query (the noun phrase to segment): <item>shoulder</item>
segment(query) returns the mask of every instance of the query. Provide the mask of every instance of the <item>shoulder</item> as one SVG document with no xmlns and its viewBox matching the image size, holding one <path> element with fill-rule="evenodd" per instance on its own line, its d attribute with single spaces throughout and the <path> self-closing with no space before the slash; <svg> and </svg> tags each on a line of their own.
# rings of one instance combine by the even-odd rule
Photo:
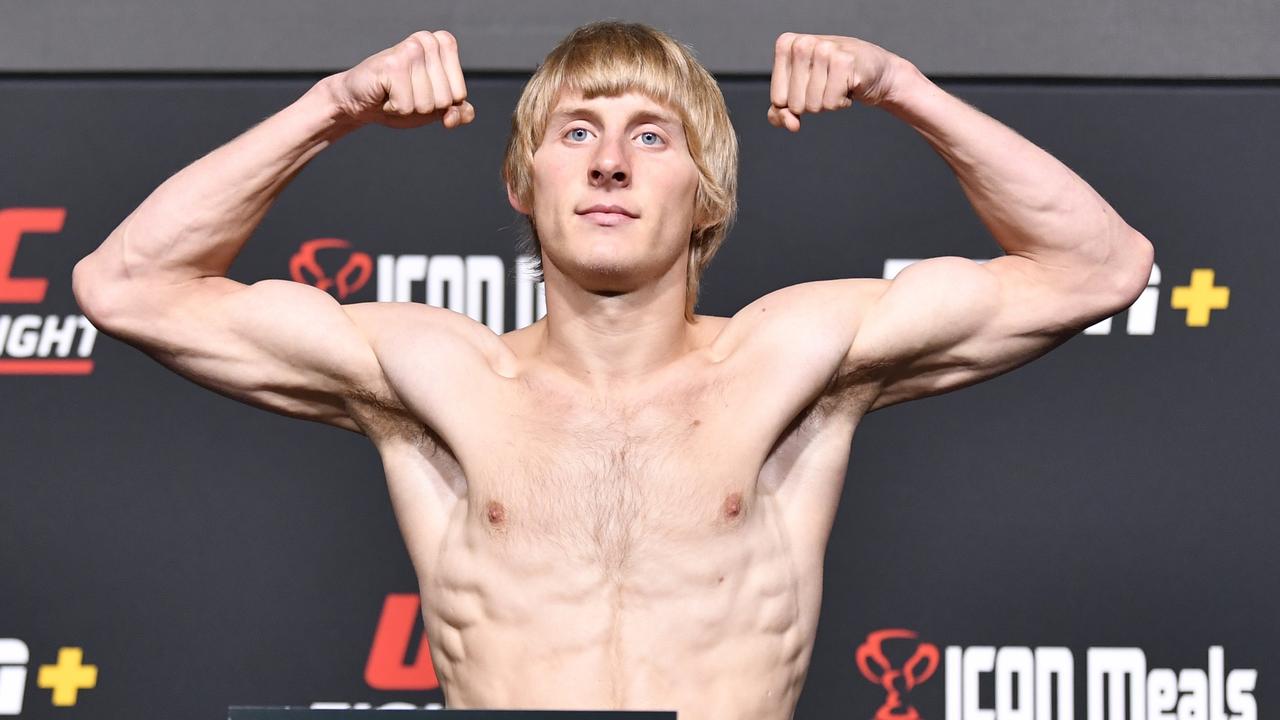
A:
<svg viewBox="0 0 1280 720">
<path fill-rule="evenodd" d="M 713 352 L 721 358 L 738 352 L 763 353 L 794 359 L 797 355 L 828 364 L 839 365 L 868 311 L 884 293 L 890 281 L 876 278 L 852 278 L 809 282 L 785 287 L 767 294 L 746 306 L 727 321 L 713 345 Z"/>
<path fill-rule="evenodd" d="M 450 357 L 457 357 L 461 360 L 482 360 L 497 367 L 509 361 L 510 352 L 497 334 L 485 325 L 462 313 L 417 302 L 370 302 L 344 305 L 344 309 L 366 336 L 380 358 L 403 351 L 425 352 L 434 362 L 444 362 Z"/>
<path fill-rule="evenodd" d="M 797 410 L 823 398 L 863 397 L 862 389 L 876 377 L 872 368 L 861 367 L 849 351 L 868 310 L 883 295 L 888 281 L 874 278 L 853 278 L 804 283 L 783 288 L 759 298 L 725 321 L 722 329 L 711 346 L 712 358 L 731 365 L 737 374 L 748 377 L 758 392 L 777 392 L 790 410 Z"/>
<path fill-rule="evenodd" d="M 369 382 L 367 391 L 359 400 L 376 411 L 396 416 L 409 416 L 431 425 L 435 413 L 433 409 L 451 400 L 453 395 L 503 371 L 513 363 L 513 357 L 498 335 L 485 325 L 463 314 L 418 302 L 369 302 L 344 305 L 344 309 L 365 337 L 377 358 L 380 377 Z"/>
</svg>

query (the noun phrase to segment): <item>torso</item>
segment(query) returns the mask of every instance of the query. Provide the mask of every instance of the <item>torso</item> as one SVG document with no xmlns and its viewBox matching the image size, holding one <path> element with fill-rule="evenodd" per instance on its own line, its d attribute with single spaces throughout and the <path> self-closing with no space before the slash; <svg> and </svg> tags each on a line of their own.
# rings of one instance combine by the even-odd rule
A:
<svg viewBox="0 0 1280 720">
<path fill-rule="evenodd" d="M 442 370 L 466 375 L 465 389 L 434 389 L 431 398 L 413 382 L 424 371 L 420 350 L 411 342 L 378 347 L 379 361 L 408 412 L 390 413 L 367 405 L 360 420 L 382 455 L 393 504 L 420 582 L 424 620 L 438 677 L 450 708 L 674 709 L 682 720 L 790 719 L 805 677 L 818 619 L 825 547 L 843 482 L 854 428 L 873 398 L 868 388 L 837 372 L 795 372 L 782 377 L 745 351 L 718 357 L 704 347 L 637 386 L 599 396 L 584 392 L 553 373 L 531 369 L 505 376 L 483 361 Z M 721 329 L 728 320 L 704 316 L 699 322 Z"/>
</svg>

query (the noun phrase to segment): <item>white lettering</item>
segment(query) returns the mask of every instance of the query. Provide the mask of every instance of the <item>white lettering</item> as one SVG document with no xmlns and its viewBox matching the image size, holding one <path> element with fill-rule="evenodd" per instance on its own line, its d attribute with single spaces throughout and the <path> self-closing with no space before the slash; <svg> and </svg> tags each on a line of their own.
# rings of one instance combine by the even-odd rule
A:
<svg viewBox="0 0 1280 720">
<path fill-rule="evenodd" d="M 1145 652 L 1138 648 L 1089 648 L 1087 659 L 1087 720 L 1257 720 L 1257 704 L 1253 694 L 1258 674 L 1255 668 L 1232 669 L 1223 682 L 1225 664 L 1222 646 L 1210 646 L 1208 654 L 1208 670 L 1157 668 L 1147 671 Z M 973 647 L 947 646 L 945 656 L 945 720 L 1074 720 L 1074 658 L 1066 647 Z M 979 688 L 983 673 L 994 672 L 995 708 L 980 708 Z"/>
<path fill-rule="evenodd" d="M 1210 646 L 1208 653 L 1208 684 L 1209 720 L 1227 720 L 1223 700 L 1223 692 L 1224 654 L 1222 646 Z M 1179 715 L 1181 720 L 1182 714 L 1180 706 Z"/>
<path fill-rule="evenodd" d="M 388 300 L 399 302 L 405 302 L 413 300 L 412 293 L 412 283 L 425 281 L 427 274 L 427 257 L 423 255 L 402 255 L 395 258 L 394 282 L 392 287 L 393 295 Z M 385 298 L 379 297 L 379 301 Z"/>
<path fill-rule="evenodd" d="M 1087 709 L 1088 720 L 1140 720 L 1146 718 L 1145 699 L 1146 659 L 1142 650 L 1137 648 L 1089 648 L 1087 655 Z M 1104 677 L 1108 680 L 1108 713 L 1104 716 L 1103 709 Z M 1127 692 L 1125 685 L 1125 675 L 1129 678 L 1130 686 Z M 1127 703 L 1129 715 L 1125 715 Z"/>
<path fill-rule="evenodd" d="M 1184 669 L 1178 675 L 1178 687 L 1180 692 L 1188 694 L 1179 698 L 1177 705 L 1177 720 L 1208 720 L 1209 708 L 1209 682 L 1205 672 L 1199 669 Z"/>
<path fill-rule="evenodd" d="M 1226 700 L 1232 713 L 1239 713 L 1239 720 L 1257 720 L 1257 705 L 1252 693 L 1256 683 L 1257 673 L 1256 669 L 1236 669 L 1229 673 L 1226 680 Z"/>
<path fill-rule="evenodd" d="M 996 716 L 1001 720 L 1033 720 L 1033 689 L 1034 661 L 1031 649 L 1026 647 L 1003 647 L 998 650 L 996 657 L 996 686 L 995 690 Z M 1015 674 L 1017 678 L 1016 707 L 1014 703 L 1015 692 L 1012 686 Z"/>
<path fill-rule="evenodd" d="M 957 646 L 948 646 L 945 651 L 945 716 L 946 720 L 963 720 L 961 701 L 962 653 L 962 648 Z"/>
<path fill-rule="evenodd" d="M 79 325 L 76 316 L 67 316 L 62 323 L 57 316 L 50 315 L 45 317 L 36 353 L 37 357 L 50 357 L 56 343 L 56 356 L 65 358 L 70 352 L 72 343 Z"/>
<path fill-rule="evenodd" d="M 43 320 L 39 315 L 28 314 L 13 317 L 7 340 L 4 345 L 4 354 L 10 357 L 21 358 L 27 358 L 32 356 L 37 346 L 39 337 L 38 330 Z"/>
<path fill-rule="evenodd" d="M 1035 686 L 1036 718 L 1047 720 L 1054 717 L 1052 713 L 1052 693 L 1055 686 L 1057 691 L 1057 720 L 1072 720 L 1074 716 L 1074 660 L 1072 652 L 1067 647 L 1041 647 L 1035 649 L 1035 665 L 1036 669 Z"/>
<path fill-rule="evenodd" d="M 400 702 L 390 702 L 376 707 L 366 702 L 353 703 L 331 702 L 312 702 L 309 707 L 315 710 L 367 710 L 371 709 L 382 710 L 413 710 L 421 708 L 427 710 L 441 710 L 444 706 L 440 703 L 429 703 L 423 706 L 417 706 L 410 703 Z"/>
<path fill-rule="evenodd" d="M 427 303 L 433 306 L 446 308 L 462 314 L 465 310 L 464 304 L 465 292 L 464 282 L 465 272 L 465 265 L 460 255 L 437 255 L 430 258 L 427 271 Z M 447 284 L 447 301 L 445 294 Z"/>
<path fill-rule="evenodd" d="M 492 255 L 436 255 L 380 255 L 377 259 L 377 300 L 381 302 L 404 302 L 417 301 L 463 313 L 499 334 L 506 331 L 506 266 L 501 257 Z M 542 283 L 533 281 L 527 272 L 532 260 L 523 255 L 516 258 L 517 272 L 515 279 L 515 329 L 525 327 L 545 315 L 545 289 Z M 424 288 L 420 291 L 416 290 L 420 283 Z"/>
<path fill-rule="evenodd" d="M 1164 668 L 1157 668 L 1150 671 L 1147 682 L 1147 695 L 1148 713 L 1147 720 L 1176 720 L 1177 716 L 1174 711 L 1178 703 L 1177 675 L 1172 669 Z"/>
<path fill-rule="evenodd" d="M 27 673 L 26 665 L 29 661 L 28 647 L 22 640 L 11 638 L 0 638 L 0 715 L 16 715 L 21 714 Z"/>
<path fill-rule="evenodd" d="M 97 335 L 97 329 L 82 315 L 69 315 L 61 317 L 52 315 L 43 317 L 32 314 L 15 316 L 0 315 L 0 355 L 16 358 L 44 358 L 52 356 L 67 357 L 72 351 L 72 345 L 76 338 L 77 330 L 81 331 L 79 341 L 75 348 L 78 357 L 86 357 L 91 354 Z"/>
<path fill-rule="evenodd" d="M 91 356 L 98 332 L 97 328 L 84 316 L 78 316 L 83 333 L 77 351 L 77 355 L 82 358 Z"/>
<path fill-rule="evenodd" d="M 995 720 L 995 713 L 990 709 L 979 708 L 979 677 L 981 673 L 991 671 L 994 667 L 996 652 L 993 646 L 977 646 L 967 648 L 963 654 L 963 673 L 962 694 L 963 720 Z"/>
<path fill-rule="evenodd" d="M 466 256 L 466 305 L 467 313 L 472 319 L 485 323 L 494 333 L 501 334 L 504 330 L 505 296 L 504 264 L 498 256 Z"/>
</svg>

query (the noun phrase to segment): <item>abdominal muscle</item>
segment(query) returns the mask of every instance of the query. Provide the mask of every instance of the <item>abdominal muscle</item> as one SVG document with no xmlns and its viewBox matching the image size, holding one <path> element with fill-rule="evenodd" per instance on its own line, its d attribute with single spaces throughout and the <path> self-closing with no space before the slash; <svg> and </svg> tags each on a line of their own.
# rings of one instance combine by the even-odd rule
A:
<svg viewBox="0 0 1280 720">
<path fill-rule="evenodd" d="M 425 628 L 448 708 L 676 710 L 681 720 L 785 720 L 791 717 L 808 667 L 820 607 L 823 551 L 848 458 L 851 423 L 798 423 L 785 432 L 755 432 L 748 405 L 726 408 L 718 395 L 685 391 L 664 394 L 672 403 L 647 403 L 614 415 L 568 403 L 502 403 L 503 412 L 469 424 L 486 432 L 457 435 L 454 451 L 437 442 L 426 450 L 411 443 L 379 442 L 395 510 L 419 579 Z M 821 500 L 818 511 L 789 496 L 796 488 Z"/>
<path fill-rule="evenodd" d="M 757 495 L 745 517 L 741 500 L 729 497 L 721 510 L 738 513 L 741 522 L 696 538 L 661 527 L 635 527 L 624 556 L 606 551 L 589 539 L 577 544 L 563 528 L 540 530 L 510 526 L 496 532 L 493 526 L 513 521 L 508 510 L 460 501 L 450 518 L 435 569 L 422 579 L 424 619 L 449 708 L 677 709 L 681 719 L 789 718 L 798 695 L 812 642 L 820 593 L 820 568 L 799 567 L 789 551 L 772 497 Z"/>
</svg>

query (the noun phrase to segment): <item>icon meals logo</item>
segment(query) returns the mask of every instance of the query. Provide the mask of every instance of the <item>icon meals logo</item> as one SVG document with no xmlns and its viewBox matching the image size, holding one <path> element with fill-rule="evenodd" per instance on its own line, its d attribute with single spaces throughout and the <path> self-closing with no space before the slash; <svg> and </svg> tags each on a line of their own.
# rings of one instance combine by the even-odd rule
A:
<svg viewBox="0 0 1280 720">
<path fill-rule="evenodd" d="M 1256 669 L 1240 668 L 1227 671 L 1223 646 L 1210 646 L 1207 653 L 1207 668 L 1149 668 L 1145 651 L 1132 647 L 1092 647 L 1086 649 L 1086 720 L 1258 720 L 1257 704 L 1253 694 L 1258 674 Z M 1075 658 L 1067 647 L 975 646 L 947 646 L 945 652 L 945 720 L 1075 720 Z M 856 653 L 858 668 L 867 679 L 883 687 L 888 697 L 875 713 L 874 720 L 924 720 L 938 715 L 927 708 L 921 713 L 903 695 L 929 679 L 937 665 L 937 647 L 917 639 L 915 631 L 885 628 L 869 634 Z M 890 660 L 885 647 L 893 642 L 896 651 L 903 641 L 910 641 L 915 653 L 899 665 Z M 981 707 L 980 687 L 994 687 L 994 707 Z"/>
<path fill-rule="evenodd" d="M 327 292 L 335 288 L 338 300 L 344 300 L 362 288 L 370 279 L 373 269 L 373 261 L 367 253 L 351 250 L 351 242 L 338 238 L 318 238 L 304 242 L 296 253 L 291 257 L 289 266 L 292 279 L 296 282 L 312 285 Z M 328 275 L 317 259 L 318 251 L 327 249 L 349 250 L 346 261 L 333 276 Z"/>
<path fill-rule="evenodd" d="M 938 648 L 931 643 L 917 642 L 914 654 L 899 668 L 895 668 L 885 654 L 884 642 L 888 640 L 914 640 L 918 637 L 915 632 L 903 629 L 882 629 L 869 634 L 866 641 L 857 649 L 856 662 L 863 675 L 870 681 L 883 687 L 887 695 L 886 700 L 876 712 L 875 720 L 917 720 L 921 717 L 914 706 L 904 706 L 897 682 L 902 679 L 902 692 L 908 691 L 929 679 L 937 669 L 939 658 Z"/>
</svg>

